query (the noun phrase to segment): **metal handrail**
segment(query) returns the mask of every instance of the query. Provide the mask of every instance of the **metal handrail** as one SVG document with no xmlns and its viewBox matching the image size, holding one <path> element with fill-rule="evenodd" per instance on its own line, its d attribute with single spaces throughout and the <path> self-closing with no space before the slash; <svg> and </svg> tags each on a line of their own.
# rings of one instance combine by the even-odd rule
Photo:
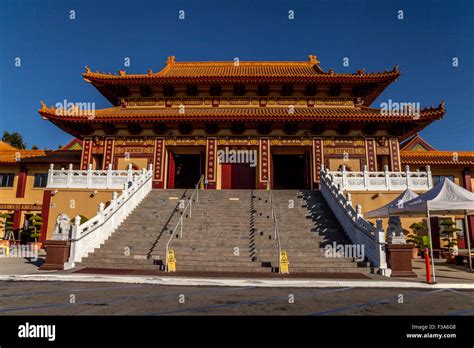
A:
<svg viewBox="0 0 474 348">
<path fill-rule="evenodd" d="M 188 202 L 188 203 L 184 209 L 181 214 L 181 216 L 176 225 L 166 245 L 165 257 L 166 267 L 166 271 L 168 266 L 166 260 L 167 260 L 169 247 L 170 244 L 177 231 L 178 227 L 180 227 L 180 238 L 182 238 L 183 234 L 183 219 L 188 208 L 188 206 L 190 210 L 189 217 L 193 216 L 192 215 L 192 203 L 194 195 L 196 195 L 196 202 L 200 201 L 199 200 L 199 187 L 201 183 L 204 179 L 204 175 L 202 175 L 199 180 L 195 187 L 195 188 Z"/>
<path fill-rule="evenodd" d="M 278 263 L 280 263 L 281 247 L 281 242 L 280 237 L 277 220 L 275 210 L 273 199 L 273 195 L 271 187 L 269 190 L 269 200 L 271 209 L 273 224 L 274 222 L 274 237 L 277 241 L 278 247 Z M 279 273 L 281 273 L 281 270 L 279 266 Z"/>
</svg>

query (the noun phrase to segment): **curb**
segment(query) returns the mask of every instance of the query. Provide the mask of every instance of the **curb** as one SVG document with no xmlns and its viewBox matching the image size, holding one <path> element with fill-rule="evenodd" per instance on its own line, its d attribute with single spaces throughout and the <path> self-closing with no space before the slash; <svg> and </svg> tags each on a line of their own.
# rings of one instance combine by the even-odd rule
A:
<svg viewBox="0 0 474 348">
<path fill-rule="evenodd" d="M 429 285 L 424 283 L 416 283 L 404 281 L 358 281 L 336 280 L 305 280 L 253 279 L 233 279 L 199 278 L 184 278 L 137 276 L 92 275 L 49 274 L 47 275 L 0 275 L 0 281 L 17 281 L 60 282 L 98 282 L 121 283 L 178 286 L 207 286 L 252 287 L 296 288 L 337 288 L 341 287 L 364 288 L 403 288 L 426 289 L 474 289 L 474 283 L 462 283 L 440 284 Z"/>
</svg>

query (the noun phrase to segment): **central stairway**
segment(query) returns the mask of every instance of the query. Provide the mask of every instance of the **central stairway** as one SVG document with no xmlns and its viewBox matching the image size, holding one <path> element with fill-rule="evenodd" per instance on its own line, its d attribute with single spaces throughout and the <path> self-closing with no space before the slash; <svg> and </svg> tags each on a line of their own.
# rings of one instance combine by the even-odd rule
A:
<svg viewBox="0 0 474 348">
<path fill-rule="evenodd" d="M 192 273 L 252 274 L 278 274 L 278 245 L 274 232 L 271 207 L 269 200 L 269 190 L 200 190 L 198 202 L 193 196 L 191 215 L 188 210 L 184 213 L 182 235 L 178 222 L 193 190 L 153 190 L 102 246 L 77 263 L 75 269 L 88 268 L 124 269 L 163 272 L 165 268 L 166 245 L 171 237 L 169 248 L 175 252 L 177 272 Z M 344 244 L 348 242 L 336 219 L 319 192 L 291 190 L 273 191 L 273 203 L 278 224 L 282 249 L 288 253 L 290 274 L 333 273 L 370 273 L 367 264 L 346 257 L 328 258 L 324 255 L 324 245 L 333 243 Z M 172 234 L 178 223 L 177 231 Z"/>
</svg>

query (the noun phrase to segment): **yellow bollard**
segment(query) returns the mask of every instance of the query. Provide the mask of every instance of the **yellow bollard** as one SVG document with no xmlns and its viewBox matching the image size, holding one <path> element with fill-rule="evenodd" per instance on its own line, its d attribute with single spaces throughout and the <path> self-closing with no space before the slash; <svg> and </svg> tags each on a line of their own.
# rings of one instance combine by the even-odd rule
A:
<svg viewBox="0 0 474 348">
<path fill-rule="evenodd" d="M 167 260 L 167 271 L 170 272 L 176 272 L 176 261 L 173 249 L 168 251 Z"/>
<path fill-rule="evenodd" d="M 289 261 L 287 253 L 288 252 L 282 251 L 281 250 L 279 264 L 280 274 L 289 274 Z"/>
</svg>

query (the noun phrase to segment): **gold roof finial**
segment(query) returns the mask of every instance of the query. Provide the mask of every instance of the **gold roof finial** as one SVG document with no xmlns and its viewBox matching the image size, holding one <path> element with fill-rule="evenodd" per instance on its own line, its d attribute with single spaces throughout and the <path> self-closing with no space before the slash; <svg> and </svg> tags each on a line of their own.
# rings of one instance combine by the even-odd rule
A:
<svg viewBox="0 0 474 348">
<path fill-rule="evenodd" d="M 46 104 L 41 100 L 40 102 L 42 107 L 41 109 L 44 110 L 48 109 L 47 108 Z"/>
<path fill-rule="evenodd" d="M 125 76 L 126 75 L 126 71 L 124 70 L 118 70 L 118 71 L 120 75 L 121 76 Z"/>
<path fill-rule="evenodd" d="M 153 73 L 153 72 L 150 68 L 148 71 L 148 75 L 152 75 Z"/>
<path fill-rule="evenodd" d="M 312 65 L 321 63 L 317 60 L 317 56 L 315 55 L 309 55 L 309 63 Z"/>
<path fill-rule="evenodd" d="M 171 65 L 175 63 L 175 56 L 169 56 L 167 60 L 167 65 Z"/>
<path fill-rule="evenodd" d="M 91 69 L 87 66 L 85 66 L 86 72 L 87 73 L 91 73 Z"/>
</svg>

